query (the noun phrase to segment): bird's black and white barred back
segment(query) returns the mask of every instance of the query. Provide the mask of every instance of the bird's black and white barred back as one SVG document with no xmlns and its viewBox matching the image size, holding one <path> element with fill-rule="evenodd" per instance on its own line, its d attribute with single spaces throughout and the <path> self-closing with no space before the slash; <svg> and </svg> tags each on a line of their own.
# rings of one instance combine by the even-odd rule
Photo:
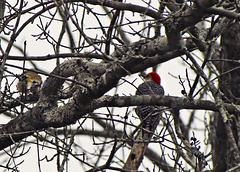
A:
<svg viewBox="0 0 240 172">
<path fill-rule="evenodd" d="M 146 78 L 144 83 L 140 84 L 136 92 L 136 95 L 164 95 L 164 90 L 163 88 L 160 84 L 161 80 L 158 74 L 154 72 L 152 72 L 148 74 L 147 73 Z M 158 106 L 153 106 L 141 105 L 136 108 L 136 113 L 140 119 L 141 121 L 149 115 L 155 109 L 160 107 Z M 144 121 L 145 124 L 148 123 L 147 121 L 151 122 L 152 120 L 152 119 L 150 120 L 146 120 L 146 122 Z"/>
</svg>

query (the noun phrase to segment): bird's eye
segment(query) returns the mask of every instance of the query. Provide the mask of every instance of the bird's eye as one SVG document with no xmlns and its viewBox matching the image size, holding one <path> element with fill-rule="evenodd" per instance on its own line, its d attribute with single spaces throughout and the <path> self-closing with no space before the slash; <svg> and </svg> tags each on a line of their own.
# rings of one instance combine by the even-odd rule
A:
<svg viewBox="0 0 240 172">
<path fill-rule="evenodd" d="M 146 79 L 150 78 L 150 75 L 146 75 L 145 78 Z"/>
<path fill-rule="evenodd" d="M 23 74 L 22 79 L 27 79 L 29 77 L 25 75 L 24 76 Z"/>
</svg>

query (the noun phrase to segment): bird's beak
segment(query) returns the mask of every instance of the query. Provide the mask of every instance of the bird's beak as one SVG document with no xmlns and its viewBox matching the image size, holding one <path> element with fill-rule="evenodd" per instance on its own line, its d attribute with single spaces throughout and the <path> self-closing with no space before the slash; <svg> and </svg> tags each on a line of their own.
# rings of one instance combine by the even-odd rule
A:
<svg viewBox="0 0 240 172">
<path fill-rule="evenodd" d="M 145 72 L 141 72 L 139 75 L 140 77 L 145 78 L 146 77 L 146 73 Z"/>
</svg>

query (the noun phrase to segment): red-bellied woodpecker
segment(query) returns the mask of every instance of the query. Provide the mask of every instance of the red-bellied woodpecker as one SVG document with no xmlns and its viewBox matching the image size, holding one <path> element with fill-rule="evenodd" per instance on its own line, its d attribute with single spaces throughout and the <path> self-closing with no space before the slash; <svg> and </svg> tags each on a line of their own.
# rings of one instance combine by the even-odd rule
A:
<svg viewBox="0 0 240 172">
<path fill-rule="evenodd" d="M 145 76 L 145 80 L 144 83 L 140 84 L 138 88 L 137 87 L 136 95 L 150 95 L 154 94 L 158 95 L 162 95 L 164 94 L 164 90 L 162 86 L 160 85 L 161 83 L 161 79 L 159 75 L 155 72 L 150 72 Z M 136 113 L 142 122 L 144 119 L 143 126 L 144 127 L 150 126 L 147 124 L 151 124 L 152 123 L 154 118 L 151 117 L 151 115 L 148 119 L 144 120 L 150 113 L 154 111 L 155 108 L 160 108 L 157 106 L 153 106 L 141 105 L 136 108 Z"/>
</svg>

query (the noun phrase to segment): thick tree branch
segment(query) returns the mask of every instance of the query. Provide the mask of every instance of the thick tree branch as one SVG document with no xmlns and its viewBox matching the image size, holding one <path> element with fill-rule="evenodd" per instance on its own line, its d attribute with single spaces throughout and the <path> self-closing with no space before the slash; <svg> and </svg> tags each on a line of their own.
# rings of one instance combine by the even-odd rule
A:
<svg viewBox="0 0 240 172">
<path fill-rule="evenodd" d="M 34 107 L 32 111 L 27 112 L 24 116 L 21 116 L 13 120 L 4 127 L 1 128 L 5 129 L 2 131 L 3 133 L 0 138 L 2 140 L 0 143 L 0 150 L 9 145 L 5 145 L 6 141 L 5 139 L 10 135 L 15 136 L 19 134 L 17 131 L 21 132 L 22 137 L 23 136 L 31 135 L 34 131 L 41 129 L 45 127 L 58 127 L 65 126 L 74 122 L 85 114 L 93 111 L 101 107 L 121 107 L 143 105 L 153 105 L 166 106 L 171 108 L 186 109 L 192 109 L 205 110 L 218 111 L 218 106 L 216 103 L 206 100 L 191 100 L 187 98 L 166 96 L 152 95 L 144 95 L 140 96 L 103 96 L 99 99 L 95 99 L 88 104 L 90 105 L 84 105 L 84 107 L 80 105 L 77 106 L 74 101 L 62 107 L 57 107 L 53 109 L 49 112 L 44 112 L 42 108 L 38 107 Z M 227 112 L 235 114 L 240 114 L 239 109 L 240 107 L 233 105 L 224 103 L 224 107 L 229 111 Z M 28 125 L 25 124 L 27 121 Z M 22 136 L 23 132 L 27 132 L 23 134 Z M 22 125 L 24 125 L 24 129 Z"/>
<path fill-rule="evenodd" d="M 239 21 L 240 19 L 240 14 L 232 11 L 227 10 L 220 8 L 216 8 L 212 7 L 210 8 L 204 9 L 204 11 L 210 14 L 215 14 L 220 16 L 224 16 L 230 19 L 234 19 Z"/>
<path fill-rule="evenodd" d="M 218 111 L 218 106 L 219 105 L 214 102 L 207 100 L 191 100 L 187 98 L 183 97 L 164 96 L 158 95 L 143 95 L 139 96 L 103 96 L 98 99 L 93 100 L 92 104 L 90 106 L 94 109 L 96 109 L 102 107 L 120 107 L 133 106 L 146 105 L 150 105 L 165 106 L 171 108 L 177 108 L 180 110 L 185 109 L 206 110 L 214 111 Z M 233 104 L 224 103 L 224 106 L 229 113 L 239 115 L 240 113 L 240 106 L 238 105 L 231 105 Z"/>
</svg>

